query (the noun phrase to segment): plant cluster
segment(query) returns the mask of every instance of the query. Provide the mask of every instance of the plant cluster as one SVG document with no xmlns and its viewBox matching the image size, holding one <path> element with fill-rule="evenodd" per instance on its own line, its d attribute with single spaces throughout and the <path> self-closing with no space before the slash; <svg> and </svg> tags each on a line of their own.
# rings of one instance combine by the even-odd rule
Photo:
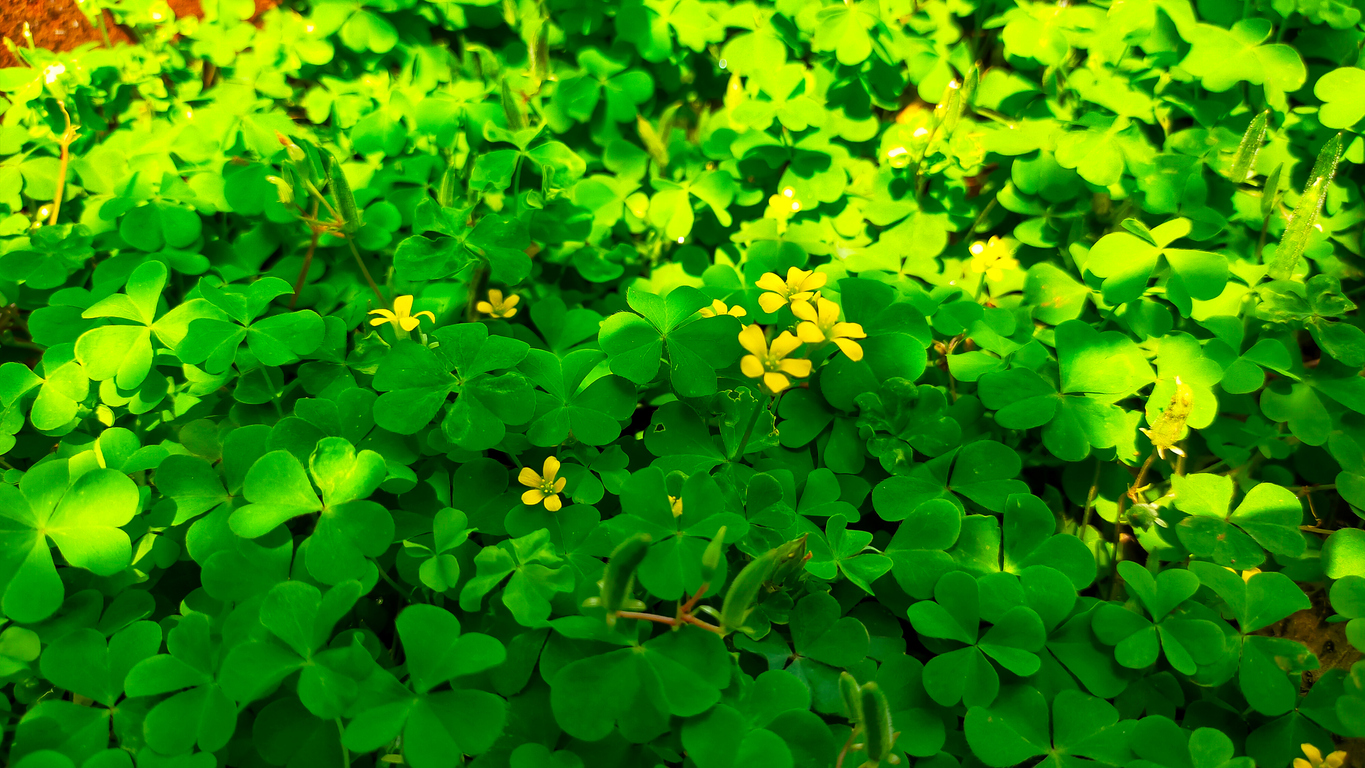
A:
<svg viewBox="0 0 1365 768">
<path fill-rule="evenodd" d="M 203 17 L 176 18 L 162 0 L 84 0 L 93 19 L 109 13 L 135 41 L 54 52 L 7 40 L 25 66 L 0 70 L 0 714 L 14 768 L 773 766 L 1252 768 L 1340 768 L 1365 725 L 1365 335 L 1361 321 L 1365 78 L 1361 10 L 1345 0 L 775 0 L 296 0 L 258 16 L 252 0 L 203 0 Z"/>
</svg>

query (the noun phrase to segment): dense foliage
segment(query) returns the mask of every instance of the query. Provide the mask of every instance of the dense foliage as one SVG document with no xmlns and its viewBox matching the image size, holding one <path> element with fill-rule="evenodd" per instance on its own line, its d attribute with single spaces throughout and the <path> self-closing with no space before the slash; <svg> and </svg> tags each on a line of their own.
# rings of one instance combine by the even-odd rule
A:
<svg viewBox="0 0 1365 768">
<path fill-rule="evenodd" d="M 0 450 L 0 677 L 9 765 L 21 768 L 604 766 L 748 767 L 1106 765 L 1148 768 L 1337 768 L 1365 729 L 1365 501 L 1365 336 L 1352 297 L 1361 289 L 1365 94 L 1360 10 L 1343 0 L 1019 0 L 624 0 L 300 0 L 253 18 L 252 0 L 205 0 L 203 18 L 178 18 L 157 0 L 85 0 L 93 19 L 114 18 L 137 42 L 54 53 L 10 42 L 27 66 L 0 70 Z"/>
</svg>

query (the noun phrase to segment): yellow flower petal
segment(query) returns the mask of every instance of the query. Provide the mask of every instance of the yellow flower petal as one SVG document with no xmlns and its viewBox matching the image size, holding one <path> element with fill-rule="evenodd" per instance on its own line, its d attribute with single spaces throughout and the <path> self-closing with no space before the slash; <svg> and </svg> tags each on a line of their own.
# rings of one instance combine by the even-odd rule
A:
<svg viewBox="0 0 1365 768">
<path fill-rule="evenodd" d="M 743 358 L 740 363 L 742 372 L 746 377 L 753 378 L 759 378 L 763 376 L 765 368 L 759 358 L 753 355 L 748 355 Z"/>
<path fill-rule="evenodd" d="M 787 304 L 787 300 L 783 295 L 776 293 L 771 292 L 761 294 L 758 300 L 760 307 L 767 313 L 772 313 L 777 311 Z"/>
<path fill-rule="evenodd" d="M 531 487 L 537 487 L 542 483 L 541 476 L 529 467 L 522 467 L 518 476 L 518 481 L 522 484 Z"/>
<path fill-rule="evenodd" d="M 770 291 L 785 294 L 787 290 L 787 282 L 775 273 L 769 272 L 761 276 L 756 282 L 756 286 L 766 291 Z"/>
<path fill-rule="evenodd" d="M 837 322 L 839 316 L 840 310 L 839 306 L 832 301 L 822 297 L 817 299 L 817 304 L 819 315 L 819 320 L 820 325 L 828 327 Z"/>
<path fill-rule="evenodd" d="M 405 317 L 409 315 L 412 307 L 414 297 L 410 295 L 396 297 L 394 300 L 394 313 L 400 317 Z"/>
<path fill-rule="evenodd" d="M 434 315 L 431 311 L 422 311 L 415 314 L 413 318 L 419 318 L 425 315 L 430 319 L 433 324 L 437 321 Z"/>
<path fill-rule="evenodd" d="M 832 335 L 837 338 L 852 338 L 859 339 L 866 338 L 866 334 L 863 330 L 861 324 L 844 322 L 835 324 L 832 330 Z"/>
<path fill-rule="evenodd" d="M 553 484 L 552 488 L 554 492 L 558 493 L 563 491 L 567 482 L 567 478 L 560 478 Z"/>
<path fill-rule="evenodd" d="M 544 461 L 542 474 L 546 482 L 553 482 L 561 466 L 560 461 L 554 456 L 549 456 Z"/>
<path fill-rule="evenodd" d="M 482 313 L 489 314 L 493 314 L 493 307 L 488 301 L 480 301 L 476 303 L 476 310 Z"/>
<path fill-rule="evenodd" d="M 835 338 L 834 342 L 839 349 L 848 357 L 855 362 L 861 360 L 863 356 L 863 351 L 860 345 L 855 342 L 840 338 Z"/>
<path fill-rule="evenodd" d="M 522 501 L 525 505 L 534 505 L 539 503 L 546 498 L 544 493 L 538 488 L 533 488 L 524 492 L 521 497 Z"/>
<path fill-rule="evenodd" d="M 783 360 L 779 365 L 779 370 L 798 378 L 804 378 L 810 375 L 812 368 L 812 363 L 808 360 Z"/>
<path fill-rule="evenodd" d="M 827 339 L 815 322 L 802 322 L 797 329 L 797 335 L 800 340 L 809 344 L 819 344 Z"/>
<path fill-rule="evenodd" d="M 513 294 L 504 301 L 503 305 L 508 308 L 515 307 L 519 302 L 521 297 L 519 295 Z"/>
<path fill-rule="evenodd" d="M 747 315 L 747 311 L 744 307 L 736 305 L 731 307 L 727 313 L 728 314 L 735 317 L 743 317 Z"/>
<path fill-rule="evenodd" d="M 411 317 L 401 317 L 398 322 L 403 331 L 409 332 L 418 326 L 420 322 L 417 318 Z"/>
<path fill-rule="evenodd" d="M 785 376 L 780 373 L 766 373 L 763 378 L 764 382 L 768 389 L 774 393 L 780 392 L 790 386 L 790 380 Z"/>
<path fill-rule="evenodd" d="M 756 325 L 749 325 L 740 332 L 738 339 L 742 347 L 746 350 L 760 358 L 765 357 L 768 353 L 768 349 L 762 329 Z"/>
<path fill-rule="evenodd" d="M 1317 767 L 1322 761 L 1322 756 L 1320 750 L 1314 745 L 1310 743 L 1302 743 L 1301 749 L 1312 765 Z"/>
<path fill-rule="evenodd" d="M 562 503 L 560 497 L 557 495 L 550 495 L 544 499 L 544 505 L 547 510 L 551 512 L 558 512 L 562 507 Z"/>
<path fill-rule="evenodd" d="M 369 321 L 372 326 L 381 326 L 386 324 L 390 322 L 389 320 L 382 318 L 376 318 Z"/>
<path fill-rule="evenodd" d="M 778 358 L 784 358 L 798 348 L 801 344 L 801 340 L 787 331 L 783 331 L 771 344 L 771 355 Z"/>
<path fill-rule="evenodd" d="M 501 291 L 497 289 L 490 289 L 488 292 L 488 298 L 491 303 L 495 305 L 499 305 L 503 303 L 503 295 Z"/>
<path fill-rule="evenodd" d="M 798 319 L 814 323 L 819 323 L 819 316 L 815 308 L 807 301 L 796 301 L 791 303 L 791 308 L 793 313 Z"/>
</svg>

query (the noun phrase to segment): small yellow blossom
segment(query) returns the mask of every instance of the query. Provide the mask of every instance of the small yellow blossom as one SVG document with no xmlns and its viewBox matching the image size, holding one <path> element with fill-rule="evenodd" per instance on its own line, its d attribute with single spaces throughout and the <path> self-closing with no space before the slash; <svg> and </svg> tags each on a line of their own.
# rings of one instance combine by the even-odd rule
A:
<svg viewBox="0 0 1365 768">
<path fill-rule="evenodd" d="M 380 316 L 370 320 L 371 326 L 380 326 L 386 323 L 390 323 L 404 332 L 409 332 L 418 327 L 420 323 L 419 317 L 426 315 L 434 323 L 436 319 L 433 313 L 429 311 L 422 311 L 412 315 L 411 310 L 414 297 L 410 295 L 395 297 L 393 311 L 386 309 L 379 309 L 371 310 L 368 314 Z"/>
<path fill-rule="evenodd" d="M 1337 750 L 1324 758 L 1318 748 L 1311 744 L 1305 743 L 1300 746 L 1307 759 L 1297 758 L 1293 761 L 1294 768 L 1341 768 L 1348 756 L 1348 752 Z"/>
<path fill-rule="evenodd" d="M 768 203 L 768 210 L 765 215 L 769 218 L 776 219 L 778 223 L 779 231 L 784 231 L 789 220 L 802 209 L 802 203 L 795 195 L 795 190 L 791 187 L 785 187 L 781 193 L 770 196 Z"/>
<path fill-rule="evenodd" d="M 681 498 L 670 495 L 668 497 L 671 511 L 675 518 L 680 517 L 683 513 L 683 503 Z"/>
<path fill-rule="evenodd" d="M 561 465 L 560 461 L 554 456 L 545 458 L 542 473 L 538 473 L 529 467 L 523 467 L 518 477 L 520 483 L 531 488 L 521 496 L 524 505 L 533 506 L 542 502 L 548 511 L 553 512 L 562 509 L 562 502 L 558 495 L 563 491 L 567 481 L 563 478 L 556 478 Z"/>
<path fill-rule="evenodd" d="M 1019 267 L 1018 261 L 1013 258 L 1013 251 L 1007 243 L 997 236 L 993 236 L 985 243 L 978 241 L 969 248 L 972 258 L 970 267 L 973 272 L 984 274 L 987 280 L 998 281 L 1003 278 L 1005 270 L 1013 270 Z"/>
<path fill-rule="evenodd" d="M 803 321 L 797 326 L 797 334 L 801 341 L 812 345 L 821 344 L 827 341 L 833 341 L 850 359 L 857 361 L 863 358 L 863 349 L 854 339 L 867 338 L 860 324 L 839 321 L 840 307 L 833 302 L 822 297 L 816 297 L 814 307 L 810 301 L 800 301 L 792 303 L 792 310 L 795 316 Z"/>
<path fill-rule="evenodd" d="M 738 317 L 746 317 L 747 311 L 740 305 L 728 306 L 722 301 L 716 298 L 709 307 L 702 308 L 698 313 L 703 317 L 713 317 L 727 315 Z"/>
<path fill-rule="evenodd" d="M 765 312 L 773 313 L 788 303 L 810 299 L 818 289 L 824 286 L 828 278 L 827 274 L 790 267 L 785 281 L 776 273 L 766 273 L 756 282 L 757 286 L 765 291 L 759 298 L 759 304 Z"/>
<path fill-rule="evenodd" d="M 791 386 L 790 377 L 803 378 L 810 375 L 812 366 L 810 360 L 790 359 L 785 358 L 800 346 L 801 340 L 784 330 L 769 346 L 766 342 L 762 329 L 756 325 L 748 325 L 739 335 L 740 344 L 751 353 L 741 360 L 741 370 L 748 378 L 761 379 L 770 392 L 777 393 Z"/>
<path fill-rule="evenodd" d="M 511 318 L 518 312 L 516 306 L 520 300 L 519 296 L 514 294 L 505 298 L 499 289 L 489 289 L 486 300 L 478 302 L 475 307 L 477 311 L 495 318 Z"/>
</svg>

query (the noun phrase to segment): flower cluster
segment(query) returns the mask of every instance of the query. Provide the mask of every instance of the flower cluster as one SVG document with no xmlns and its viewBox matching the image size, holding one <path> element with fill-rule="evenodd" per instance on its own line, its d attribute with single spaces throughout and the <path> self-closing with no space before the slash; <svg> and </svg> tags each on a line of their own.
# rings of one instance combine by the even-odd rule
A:
<svg viewBox="0 0 1365 768">
<path fill-rule="evenodd" d="M 828 274 L 790 267 L 785 279 L 776 273 L 765 273 L 755 284 L 763 291 L 757 301 L 765 313 L 774 313 L 788 306 L 796 319 L 795 334 L 784 329 L 772 342 L 758 325 L 747 325 L 739 335 L 740 344 L 750 353 L 741 360 L 741 370 L 748 378 L 759 379 L 767 390 L 775 394 L 791 387 L 793 378 L 806 378 L 812 373 L 811 360 L 789 358 L 803 343 L 815 349 L 830 342 L 854 362 L 863 359 L 863 350 L 856 340 L 867 337 L 860 324 L 840 321 L 840 305 L 818 293 L 828 280 Z M 710 314 L 714 315 L 725 305 L 717 300 Z M 737 312 L 729 311 L 736 316 L 743 316 L 744 310 Z"/>
</svg>

